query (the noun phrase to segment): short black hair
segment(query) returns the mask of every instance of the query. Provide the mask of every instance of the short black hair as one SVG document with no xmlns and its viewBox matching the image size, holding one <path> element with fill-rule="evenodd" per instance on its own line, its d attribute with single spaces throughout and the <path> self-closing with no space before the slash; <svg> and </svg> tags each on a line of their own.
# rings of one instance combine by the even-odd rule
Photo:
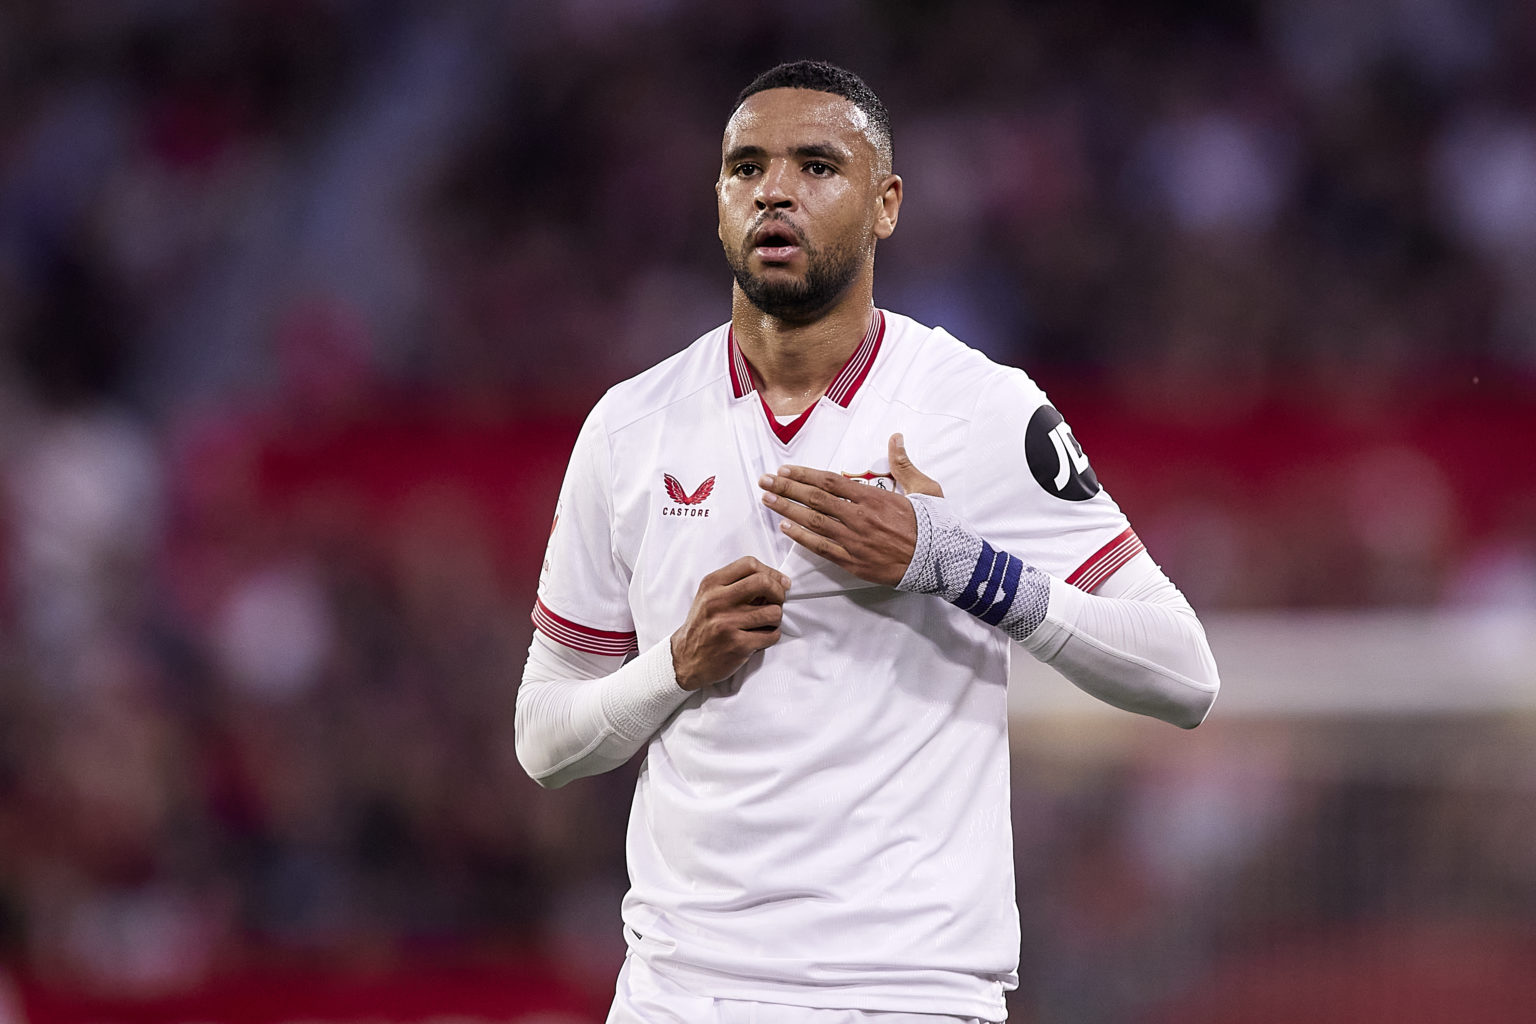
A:
<svg viewBox="0 0 1536 1024">
<path fill-rule="evenodd" d="M 732 116 L 750 96 L 763 91 L 778 88 L 795 88 L 824 92 L 840 96 L 850 102 L 867 116 L 875 138 L 877 150 L 889 169 L 893 154 L 891 121 L 886 107 L 872 89 L 856 73 L 824 61 L 801 60 L 781 64 L 757 76 L 737 97 L 731 111 Z"/>
</svg>

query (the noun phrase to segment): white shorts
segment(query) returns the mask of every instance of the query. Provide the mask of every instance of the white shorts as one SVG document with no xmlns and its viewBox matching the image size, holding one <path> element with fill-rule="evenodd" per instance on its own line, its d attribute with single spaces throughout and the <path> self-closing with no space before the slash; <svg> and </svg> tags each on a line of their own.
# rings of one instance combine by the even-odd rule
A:
<svg viewBox="0 0 1536 1024">
<path fill-rule="evenodd" d="M 741 1000 L 712 998 L 691 993 L 658 976 L 637 956 L 628 955 L 618 976 L 615 998 L 605 1024 L 986 1024 L 978 1019 L 945 1015 L 805 1007 Z"/>
</svg>

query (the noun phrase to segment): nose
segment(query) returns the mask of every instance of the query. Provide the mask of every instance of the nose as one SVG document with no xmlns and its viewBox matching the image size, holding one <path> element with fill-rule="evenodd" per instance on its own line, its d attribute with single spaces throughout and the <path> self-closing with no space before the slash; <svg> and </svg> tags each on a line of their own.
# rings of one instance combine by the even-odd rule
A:
<svg viewBox="0 0 1536 1024">
<path fill-rule="evenodd" d="M 772 209 L 792 209 L 795 204 L 795 198 L 791 189 L 785 161 L 775 160 L 770 163 L 759 180 L 759 185 L 755 197 L 755 206 L 760 212 Z"/>
</svg>

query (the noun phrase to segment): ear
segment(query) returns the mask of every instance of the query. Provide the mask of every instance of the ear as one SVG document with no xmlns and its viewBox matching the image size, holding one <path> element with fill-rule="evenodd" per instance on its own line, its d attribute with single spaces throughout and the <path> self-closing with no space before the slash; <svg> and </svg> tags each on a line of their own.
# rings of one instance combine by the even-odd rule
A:
<svg viewBox="0 0 1536 1024">
<path fill-rule="evenodd" d="M 722 185 L 721 181 L 718 177 L 713 187 L 717 203 L 717 238 L 724 244 L 723 223 L 720 207 Z"/>
<path fill-rule="evenodd" d="M 886 177 L 881 181 L 879 196 L 880 208 L 874 228 L 874 233 L 877 239 L 889 238 L 896 228 L 902 198 L 903 182 L 899 176 L 893 174 Z"/>
</svg>

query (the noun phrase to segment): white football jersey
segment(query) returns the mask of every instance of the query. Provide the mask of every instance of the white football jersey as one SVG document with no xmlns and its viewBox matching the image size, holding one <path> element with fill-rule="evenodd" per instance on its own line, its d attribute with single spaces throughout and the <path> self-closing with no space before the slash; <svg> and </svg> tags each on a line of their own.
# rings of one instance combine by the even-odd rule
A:
<svg viewBox="0 0 1536 1024">
<path fill-rule="evenodd" d="M 891 487 L 886 440 L 901 431 L 909 453 L 984 538 L 1046 572 L 1090 590 L 1142 549 L 1118 507 L 1101 488 L 1070 430 L 1023 371 L 998 365 L 944 332 L 877 310 L 866 338 L 831 387 L 804 416 L 785 426 L 773 421 L 725 324 L 666 361 L 607 392 L 582 428 L 561 493 L 533 621 L 546 637 L 583 651 L 620 655 L 666 641 L 686 616 L 702 576 L 748 554 L 792 577 L 779 643 L 752 656 L 733 677 L 690 696 L 647 744 L 626 837 L 632 887 L 622 907 L 630 947 L 658 974 L 717 998 L 1003 1019 L 1003 993 L 1016 985 L 1019 932 L 1013 892 L 1006 693 L 1010 643 L 1006 635 L 941 600 L 864 582 L 792 543 L 760 499 L 758 477 L 790 463 L 838 471 L 874 486 Z"/>
</svg>

